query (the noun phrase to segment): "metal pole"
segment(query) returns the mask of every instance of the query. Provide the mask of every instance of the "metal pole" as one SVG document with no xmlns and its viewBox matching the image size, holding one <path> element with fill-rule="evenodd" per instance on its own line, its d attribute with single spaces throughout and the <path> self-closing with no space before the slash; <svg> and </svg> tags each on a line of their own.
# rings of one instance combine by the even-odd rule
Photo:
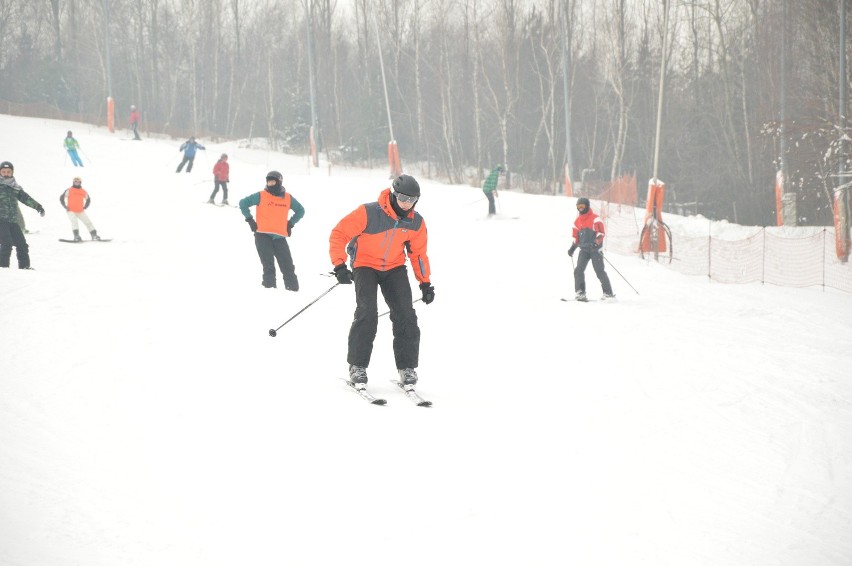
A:
<svg viewBox="0 0 852 566">
<path fill-rule="evenodd" d="M 569 109 L 569 74 L 568 59 L 567 34 L 567 10 L 570 0 L 565 0 L 565 2 L 560 2 L 560 7 L 562 39 L 561 55 L 562 63 L 564 97 L 563 95 L 564 109 L 565 135 L 566 136 L 565 147 L 565 161 L 567 170 L 570 178 L 570 174 L 573 169 L 571 139 L 571 123 Z"/>
<path fill-rule="evenodd" d="M 391 141 L 395 141 L 392 125 L 391 112 L 389 104 L 389 100 L 386 82 L 385 71 L 383 61 L 382 49 L 376 15 L 376 11 L 374 10 L 373 19 L 380 61 L 380 65 L 387 113 L 390 136 Z"/>
<path fill-rule="evenodd" d="M 653 178 L 656 182 L 658 178 L 659 155 L 660 149 L 661 123 L 664 95 L 664 86 L 666 59 L 666 43 L 668 22 L 669 10 L 669 4 L 668 0 L 664 0 L 664 16 L 663 33 L 661 49 L 661 55 L 659 89 L 657 112 L 656 133 L 653 170 Z"/>
<path fill-rule="evenodd" d="M 317 167 L 319 166 L 317 154 L 319 150 L 316 143 L 316 136 L 318 135 L 316 102 L 315 91 L 315 77 L 313 57 L 312 22 L 312 0 L 306 1 L 307 21 L 307 44 L 309 75 L 309 85 L 311 112 L 311 121 L 312 135 L 314 143 L 313 153 L 311 157 L 313 166 Z"/>
</svg>

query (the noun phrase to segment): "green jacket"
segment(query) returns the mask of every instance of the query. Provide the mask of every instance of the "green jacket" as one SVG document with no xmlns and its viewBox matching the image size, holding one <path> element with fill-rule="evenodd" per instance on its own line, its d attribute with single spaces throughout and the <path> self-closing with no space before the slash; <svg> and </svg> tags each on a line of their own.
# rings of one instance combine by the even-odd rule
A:
<svg viewBox="0 0 852 566">
<path fill-rule="evenodd" d="M 75 138 L 71 137 L 67 137 L 64 139 L 64 143 L 66 150 L 70 151 L 79 148 L 79 144 L 78 142 Z"/>
<path fill-rule="evenodd" d="M 19 218 L 18 201 L 38 211 L 43 210 L 43 207 L 38 202 L 25 192 L 21 186 L 17 184 L 14 177 L 0 177 L 0 220 L 17 223 Z"/>
<path fill-rule="evenodd" d="M 487 193 L 495 191 L 497 187 L 499 179 L 500 171 L 500 167 L 496 167 L 491 170 L 483 185 L 483 192 Z"/>
</svg>

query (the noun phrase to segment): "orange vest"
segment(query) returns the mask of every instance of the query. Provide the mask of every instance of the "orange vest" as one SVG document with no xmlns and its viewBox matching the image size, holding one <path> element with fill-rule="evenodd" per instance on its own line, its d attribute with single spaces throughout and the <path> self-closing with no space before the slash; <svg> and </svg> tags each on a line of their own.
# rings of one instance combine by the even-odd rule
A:
<svg viewBox="0 0 852 566">
<path fill-rule="evenodd" d="M 282 197 L 275 196 L 264 190 L 260 192 L 260 201 L 256 208 L 256 212 L 257 232 L 276 234 L 282 236 L 287 236 L 287 226 L 291 203 L 291 199 L 290 194 L 286 192 Z"/>
<path fill-rule="evenodd" d="M 67 209 L 71 212 L 79 213 L 83 211 L 87 194 L 85 190 L 81 188 L 71 187 L 66 191 L 66 203 Z"/>
</svg>

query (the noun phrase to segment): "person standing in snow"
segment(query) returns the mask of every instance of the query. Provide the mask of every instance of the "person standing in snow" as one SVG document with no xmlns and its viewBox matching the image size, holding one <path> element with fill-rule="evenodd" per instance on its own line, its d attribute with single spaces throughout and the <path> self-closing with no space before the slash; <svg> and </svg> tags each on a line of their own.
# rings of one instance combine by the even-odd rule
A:
<svg viewBox="0 0 852 566">
<path fill-rule="evenodd" d="M 266 288 L 276 288 L 275 260 L 281 271 L 286 290 L 295 292 L 299 290 L 299 284 L 287 239 L 291 234 L 293 227 L 305 214 L 304 208 L 283 186 L 283 175 L 277 171 L 270 171 L 266 177 L 266 189 L 245 197 L 239 201 L 239 207 L 254 234 L 256 249 L 263 268 L 262 285 Z M 255 205 L 257 220 L 253 218 L 248 208 Z"/>
<path fill-rule="evenodd" d="M 499 177 L 503 172 L 504 170 L 502 165 L 497 165 L 489 174 L 483 184 L 483 191 L 488 201 L 488 217 L 495 216 L 496 212 L 495 197 L 497 197 L 497 186 L 499 181 Z"/>
<path fill-rule="evenodd" d="M 427 233 L 425 220 L 413 209 L 421 194 L 419 183 L 412 176 L 402 175 L 393 180 L 392 188 L 383 189 L 377 200 L 360 206 L 346 216 L 332 229 L 329 240 L 331 261 L 337 281 L 342 284 L 355 284 L 356 307 L 348 338 L 349 384 L 357 389 L 365 388 L 368 379 L 366 369 L 369 365 L 378 324 L 377 293 L 379 287 L 389 308 L 393 334 L 393 350 L 400 383 L 412 388 L 419 380 L 416 371 L 419 361 L 420 333 L 415 310 L 412 305 L 412 292 L 405 263 L 407 254 L 422 294 L 422 302 L 430 304 L 436 295 L 430 281 L 430 266 L 427 254 Z M 347 254 L 352 268 L 347 268 Z"/>
<path fill-rule="evenodd" d="M 82 182 L 80 177 L 75 177 L 72 182 L 72 186 L 64 191 L 60 197 L 60 203 L 66 211 L 71 222 L 74 242 L 78 242 L 82 241 L 79 232 L 79 225 L 78 221 L 82 221 L 90 233 L 92 240 L 99 240 L 101 239 L 85 211 L 91 203 L 90 198 L 86 190 L 82 188 Z"/>
<path fill-rule="evenodd" d="M 139 135 L 138 130 L 140 119 L 140 115 L 135 105 L 131 105 L 130 119 L 129 120 L 131 129 L 134 135 L 134 140 L 141 140 L 141 137 Z"/>
<path fill-rule="evenodd" d="M 222 202 L 223 205 L 228 205 L 228 188 L 227 184 L 229 181 L 229 167 L 227 154 L 223 153 L 213 168 L 214 180 L 214 189 L 209 199 L 208 203 L 215 204 L 215 198 L 220 187 L 222 188 L 223 199 Z"/>
<path fill-rule="evenodd" d="M 68 131 L 64 143 L 65 148 L 72 161 L 73 165 L 83 167 L 83 163 L 78 154 L 79 143 L 73 136 L 72 131 Z"/>
<path fill-rule="evenodd" d="M 44 208 L 34 199 L 24 191 L 14 178 L 14 165 L 8 161 L 3 161 L 0 165 L 0 267 L 9 267 L 12 247 L 16 248 L 19 269 L 32 269 L 30 264 L 29 249 L 25 236 L 18 222 L 19 211 L 17 202 L 20 202 L 34 209 L 43 217 L 45 213 Z"/>
<path fill-rule="evenodd" d="M 186 173 L 190 173 L 192 169 L 197 150 L 205 150 L 206 148 L 196 141 L 195 137 L 191 137 L 179 147 L 179 151 L 183 152 L 183 158 L 176 170 L 176 173 L 180 173 L 184 165 L 187 165 Z"/>
<path fill-rule="evenodd" d="M 603 253 L 601 249 L 605 234 L 604 222 L 590 209 L 590 202 L 588 198 L 582 197 L 577 200 L 576 207 L 579 212 L 572 229 L 573 243 L 568 252 L 571 257 L 579 246 L 580 252 L 574 272 L 575 294 L 575 300 L 587 302 L 584 272 L 590 260 L 602 287 L 604 300 L 614 298 L 612 287 L 604 266 Z"/>
</svg>

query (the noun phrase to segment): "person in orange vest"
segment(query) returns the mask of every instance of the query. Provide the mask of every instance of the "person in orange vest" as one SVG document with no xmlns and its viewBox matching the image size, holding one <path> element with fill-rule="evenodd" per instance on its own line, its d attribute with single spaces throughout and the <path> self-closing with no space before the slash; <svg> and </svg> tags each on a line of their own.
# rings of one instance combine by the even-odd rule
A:
<svg viewBox="0 0 852 566">
<path fill-rule="evenodd" d="M 264 190 L 242 198 L 239 202 L 239 208 L 254 234 L 255 244 L 263 269 L 262 284 L 264 288 L 276 288 L 275 260 L 281 271 L 286 291 L 299 291 L 299 284 L 287 239 L 291 234 L 293 227 L 305 214 L 304 208 L 283 186 L 283 175 L 277 171 L 270 171 L 266 177 L 266 186 Z M 255 206 L 257 219 L 253 218 L 249 208 Z"/>
<path fill-rule="evenodd" d="M 356 389 L 364 389 L 368 380 L 366 369 L 369 365 L 378 324 L 377 293 L 379 288 L 389 308 L 393 337 L 393 350 L 400 383 L 407 388 L 414 388 L 418 379 L 416 371 L 419 360 L 420 334 L 416 312 L 412 305 L 412 291 L 406 266 L 407 254 L 415 278 L 419 283 L 423 303 L 429 304 L 435 299 L 435 291 L 430 282 L 430 265 L 427 253 L 427 231 L 424 218 L 413 209 L 420 196 L 420 185 L 411 175 L 401 175 L 392 182 L 392 187 L 383 190 L 377 200 L 360 206 L 346 216 L 333 228 L 329 238 L 331 262 L 339 284 L 355 284 L 356 308 L 348 339 L 349 384 Z M 347 255 L 351 258 L 352 271 L 347 266 Z"/>
<path fill-rule="evenodd" d="M 82 241 L 79 232 L 79 221 L 82 221 L 90 233 L 92 240 L 100 240 L 97 231 L 94 227 L 85 210 L 89 207 L 91 200 L 86 190 L 82 188 L 82 181 L 80 177 L 74 177 L 71 187 L 65 190 L 60 197 L 60 203 L 67 212 L 72 225 L 73 239 L 76 242 Z"/>
<path fill-rule="evenodd" d="M 215 204 L 215 198 L 221 186 L 223 195 L 222 205 L 228 205 L 228 188 L 227 184 L 229 181 L 229 167 L 227 154 L 223 153 L 220 158 L 213 167 L 214 181 L 214 189 L 208 201 L 211 204 Z"/>
</svg>

